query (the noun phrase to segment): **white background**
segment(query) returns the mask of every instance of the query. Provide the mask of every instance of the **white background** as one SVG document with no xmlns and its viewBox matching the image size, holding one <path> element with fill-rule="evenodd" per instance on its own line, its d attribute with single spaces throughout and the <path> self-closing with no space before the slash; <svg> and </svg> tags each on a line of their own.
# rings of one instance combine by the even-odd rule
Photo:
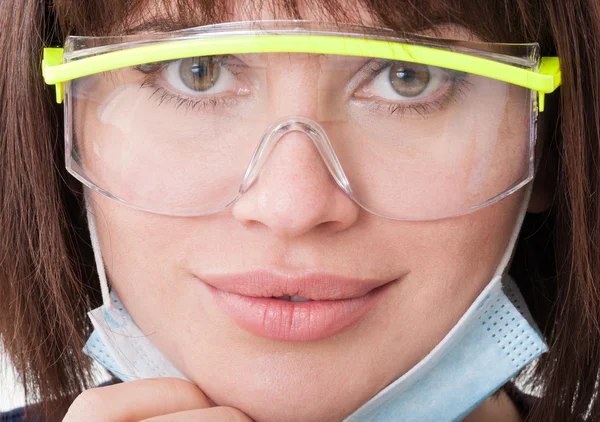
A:
<svg viewBox="0 0 600 422">
<path fill-rule="evenodd" d="M 5 356 L 0 356 L 0 411 L 4 411 L 23 406 L 24 402 L 24 393 L 16 381 L 12 366 L 8 365 L 7 360 Z"/>
</svg>

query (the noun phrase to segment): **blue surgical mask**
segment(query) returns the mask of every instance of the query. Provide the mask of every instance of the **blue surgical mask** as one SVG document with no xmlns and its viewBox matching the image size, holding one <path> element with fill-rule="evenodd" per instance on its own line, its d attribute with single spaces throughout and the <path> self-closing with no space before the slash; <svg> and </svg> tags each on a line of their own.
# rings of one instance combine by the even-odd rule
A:
<svg viewBox="0 0 600 422">
<path fill-rule="evenodd" d="M 408 372 L 381 391 L 347 418 L 344 422 L 385 422 L 389 421 L 418 422 L 430 421 L 443 422 L 460 421 L 526 366 L 546 351 L 547 347 L 534 323 L 514 282 L 505 274 L 524 218 L 531 188 L 529 184 L 508 246 L 494 277 L 458 322 L 439 344 L 421 361 Z M 187 379 L 162 354 L 139 329 L 113 292 L 109 294 L 93 217 L 89 212 L 88 218 L 105 304 L 89 313 L 95 328 L 83 351 L 125 381 L 166 376 Z"/>
<path fill-rule="evenodd" d="M 164 377 L 172 377 L 187 380 L 185 376 L 179 372 L 171 362 L 158 351 L 151 341 L 149 337 L 140 330 L 122 304 L 113 290 L 110 294 L 111 306 L 104 305 L 88 313 L 89 318 L 92 322 L 94 329 L 83 350 L 87 354 L 111 373 L 123 381 L 129 381 L 141 379 Z"/>
</svg>

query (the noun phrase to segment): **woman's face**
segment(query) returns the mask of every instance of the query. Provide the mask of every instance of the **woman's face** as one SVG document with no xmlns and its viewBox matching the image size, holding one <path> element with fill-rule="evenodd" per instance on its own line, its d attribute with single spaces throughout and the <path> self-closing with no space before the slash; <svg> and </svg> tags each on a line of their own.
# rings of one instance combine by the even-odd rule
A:
<svg viewBox="0 0 600 422">
<path fill-rule="evenodd" d="M 259 421 L 335 421 L 343 418 L 422 359 L 444 337 L 493 276 L 508 243 L 524 194 L 520 191 L 495 204 L 461 217 L 422 222 L 394 221 L 364 211 L 337 186 L 314 145 L 304 133 L 294 132 L 283 137 L 276 145 L 256 183 L 236 202 L 224 211 L 205 217 L 172 217 L 139 211 L 90 192 L 103 256 L 111 284 L 141 329 L 175 366 L 218 404 L 233 406 Z M 334 299 L 336 295 L 360 295 L 384 285 L 366 305 L 351 301 L 320 309 L 302 303 L 292 314 L 289 301 L 281 307 L 271 302 L 216 301 L 214 291 L 205 282 L 227 289 L 250 288 L 257 279 L 261 290 L 270 283 L 291 284 L 304 280 L 325 298 Z M 93 136 L 102 136 L 103 131 L 92 123 Z M 285 98 L 286 92 L 272 92 L 273 97 Z M 522 110 L 514 108 L 514 121 Z"/>
</svg>

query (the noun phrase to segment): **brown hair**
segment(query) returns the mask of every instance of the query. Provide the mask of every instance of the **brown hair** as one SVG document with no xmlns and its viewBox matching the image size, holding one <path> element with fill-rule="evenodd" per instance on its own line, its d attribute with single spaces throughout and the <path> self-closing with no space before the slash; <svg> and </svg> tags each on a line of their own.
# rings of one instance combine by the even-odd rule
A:
<svg viewBox="0 0 600 422">
<path fill-rule="evenodd" d="M 93 35 L 125 32 L 131 17 L 158 18 L 140 13 L 150 0 L 1 0 L 0 5 L 0 221 L 0 337 L 25 386 L 28 403 L 41 402 L 49 420 L 62 417 L 74 396 L 90 384 L 90 361 L 80 351 L 90 330 L 85 312 L 101 303 L 82 203 L 82 188 L 63 171 L 62 108 L 53 103 L 53 90 L 43 85 L 40 69 L 40 50 L 70 34 Z M 556 112 L 544 112 L 545 124 L 549 127 L 543 164 L 550 167 L 551 183 L 557 186 L 551 210 L 528 217 L 522 232 L 512 270 L 551 349 L 536 366 L 534 384 L 541 387 L 543 396 L 527 420 L 539 422 L 553 421 L 600 420 L 600 406 L 595 394 L 600 360 L 600 202 L 597 197 L 600 180 L 600 3 L 595 0 L 507 0 L 501 1 L 439 0 L 421 1 L 418 7 L 410 0 L 360 0 L 379 23 L 397 30 L 415 31 L 447 24 L 463 25 L 485 40 L 508 42 L 540 42 L 544 55 L 557 55 L 561 58 L 563 82 L 560 92 L 549 99 Z M 163 20 L 154 20 L 154 28 L 170 29 L 227 20 L 226 2 L 217 0 L 163 1 L 171 7 L 159 9 Z M 253 6 L 271 5 L 286 17 L 301 17 L 299 0 L 255 0 Z M 350 12 L 335 0 L 307 0 L 341 20 L 350 18 Z"/>
</svg>

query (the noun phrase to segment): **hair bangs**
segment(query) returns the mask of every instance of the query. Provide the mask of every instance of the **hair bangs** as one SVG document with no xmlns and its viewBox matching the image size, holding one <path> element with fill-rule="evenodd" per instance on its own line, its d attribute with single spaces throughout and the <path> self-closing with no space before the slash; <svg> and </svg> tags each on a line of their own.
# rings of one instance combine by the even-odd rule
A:
<svg viewBox="0 0 600 422">
<path fill-rule="evenodd" d="M 546 52 L 554 49 L 546 42 L 551 39 L 548 29 L 541 26 L 540 22 L 547 21 L 543 10 L 535 0 L 504 0 L 504 7 L 498 7 L 498 2 L 485 2 L 474 0 L 425 0 L 417 3 L 413 0 L 228 0 L 58 0 L 54 3 L 59 32 L 56 37 L 59 43 L 68 35 L 87 35 L 91 36 L 118 35 L 145 32 L 165 32 L 217 23 L 269 19 L 304 19 L 385 27 L 404 34 L 426 32 L 435 36 L 439 28 L 454 26 L 462 28 L 485 41 L 514 43 L 529 42 L 541 42 Z"/>
</svg>

